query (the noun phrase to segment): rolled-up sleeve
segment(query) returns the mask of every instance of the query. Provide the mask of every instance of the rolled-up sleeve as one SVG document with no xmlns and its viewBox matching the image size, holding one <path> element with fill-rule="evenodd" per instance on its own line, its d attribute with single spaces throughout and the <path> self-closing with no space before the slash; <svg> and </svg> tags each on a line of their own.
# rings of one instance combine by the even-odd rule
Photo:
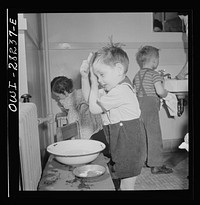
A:
<svg viewBox="0 0 200 205">
<path fill-rule="evenodd" d="M 162 83 L 163 80 L 159 73 L 155 71 L 152 73 L 153 84 L 155 84 L 157 82 L 161 81 Z"/>
</svg>

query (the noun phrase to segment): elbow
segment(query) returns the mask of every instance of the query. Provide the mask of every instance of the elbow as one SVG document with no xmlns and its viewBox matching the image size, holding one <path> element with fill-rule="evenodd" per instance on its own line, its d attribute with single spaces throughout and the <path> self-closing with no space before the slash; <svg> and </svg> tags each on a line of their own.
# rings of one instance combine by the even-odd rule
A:
<svg viewBox="0 0 200 205">
<path fill-rule="evenodd" d="M 96 109 L 90 107 L 89 109 L 92 114 L 101 114 L 103 112 Z"/>
<path fill-rule="evenodd" d="M 90 112 L 93 114 L 101 114 L 102 113 L 102 109 L 98 106 L 95 106 L 90 104 L 89 107 Z"/>
<path fill-rule="evenodd" d="M 167 96 L 168 92 L 169 91 L 165 90 L 162 92 L 158 93 L 158 94 L 161 98 L 165 98 Z"/>
</svg>

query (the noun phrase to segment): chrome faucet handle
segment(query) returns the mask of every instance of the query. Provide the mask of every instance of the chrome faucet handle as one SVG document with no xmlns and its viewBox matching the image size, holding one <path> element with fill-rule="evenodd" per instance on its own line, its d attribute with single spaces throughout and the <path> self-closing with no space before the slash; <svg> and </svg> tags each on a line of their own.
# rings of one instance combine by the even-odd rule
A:
<svg viewBox="0 0 200 205">
<path fill-rule="evenodd" d="M 159 72 L 161 76 L 163 76 L 165 72 L 165 69 L 160 69 L 162 70 L 158 70 L 158 74 Z"/>
<path fill-rule="evenodd" d="M 168 77 L 166 78 L 171 79 L 171 74 L 167 73 L 168 74 L 164 74 L 163 77 Z"/>
</svg>

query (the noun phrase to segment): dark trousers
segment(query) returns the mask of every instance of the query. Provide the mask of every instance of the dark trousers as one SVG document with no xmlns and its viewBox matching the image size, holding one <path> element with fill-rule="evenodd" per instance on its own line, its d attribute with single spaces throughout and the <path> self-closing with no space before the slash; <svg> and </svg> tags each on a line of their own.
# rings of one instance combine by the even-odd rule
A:
<svg viewBox="0 0 200 205">
<path fill-rule="evenodd" d="M 144 137 L 145 137 L 142 132 L 141 122 L 140 119 L 132 119 L 134 120 L 122 121 L 118 123 L 103 126 L 107 141 L 108 141 L 109 145 L 109 150 L 111 154 L 111 160 L 110 164 L 112 168 L 111 170 L 113 178 L 127 178 L 139 175 L 144 164 L 145 150 L 145 141 Z"/>
<path fill-rule="evenodd" d="M 143 97 L 139 97 L 138 99 L 140 104 L 141 112 L 141 117 L 145 127 L 146 135 L 147 155 L 146 164 L 151 167 L 157 166 L 161 166 L 163 162 L 162 153 L 163 152 L 162 135 L 160 125 L 159 116 L 160 102 L 158 98 L 149 96 L 145 96 Z"/>
</svg>

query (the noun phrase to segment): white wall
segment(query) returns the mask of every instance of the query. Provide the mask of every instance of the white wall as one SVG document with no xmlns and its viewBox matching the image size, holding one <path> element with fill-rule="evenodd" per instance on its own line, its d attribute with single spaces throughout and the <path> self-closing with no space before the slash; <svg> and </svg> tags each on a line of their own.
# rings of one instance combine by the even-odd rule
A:
<svg viewBox="0 0 200 205">
<path fill-rule="evenodd" d="M 23 53 L 23 60 L 20 60 L 20 62 L 25 62 L 24 69 L 26 69 L 26 79 L 20 75 L 20 82 L 24 82 L 25 84 L 27 83 L 27 89 L 28 89 L 26 93 L 29 93 L 32 97 L 30 100 L 37 105 L 38 115 L 40 118 L 42 115 L 42 101 L 45 100 L 41 93 L 42 89 L 41 88 L 41 83 L 39 82 L 42 82 L 40 75 L 41 77 L 41 71 L 40 56 L 39 58 L 40 52 L 40 41 L 41 41 L 40 37 L 41 37 L 40 33 L 41 31 L 39 27 L 39 15 L 37 14 L 24 14 L 24 19 L 26 19 L 27 28 L 24 32 L 24 43 L 25 53 Z M 21 69 L 23 67 L 20 67 L 19 73 L 23 73 Z M 25 79 L 27 82 L 25 83 Z M 21 54 L 21 49 L 20 52 Z M 23 89 L 23 84 L 22 87 Z"/>
<path fill-rule="evenodd" d="M 27 24 L 26 20 L 23 15 L 24 14 L 18 14 L 18 34 L 19 52 L 19 87 L 19 101 L 22 94 L 28 93 L 27 73 L 26 64 L 26 58 L 25 41 L 25 30 L 27 30 Z"/>
<path fill-rule="evenodd" d="M 184 64 L 186 59 L 186 54 L 183 45 L 183 37 L 182 33 L 169 33 L 153 32 L 152 25 L 152 13 L 62 13 L 56 14 L 52 13 L 47 15 L 48 17 L 48 36 L 50 51 L 52 79 L 56 74 L 65 74 L 71 76 L 73 79 L 78 73 L 79 67 L 83 59 L 87 57 L 88 53 L 93 50 L 96 50 L 107 43 L 109 36 L 113 35 L 113 42 L 120 42 L 125 44 L 124 48 L 128 53 L 130 60 L 130 64 L 128 76 L 132 77 L 139 68 L 135 61 L 135 54 L 137 50 L 141 45 L 148 44 L 153 45 L 161 49 L 160 52 L 160 64 L 159 69 L 166 69 L 166 72 L 170 72 L 174 77 Z"/>
<path fill-rule="evenodd" d="M 186 59 L 186 55 L 183 42 L 184 35 L 181 33 L 169 33 L 153 32 L 153 25 L 152 21 L 153 17 L 152 13 L 47 13 L 48 25 L 48 34 L 50 61 L 50 75 L 51 80 L 56 76 L 61 75 L 65 75 L 73 79 L 74 81 L 75 88 L 81 88 L 79 70 L 82 60 L 87 58 L 90 51 L 95 51 L 107 43 L 109 36 L 113 35 L 113 42 L 120 42 L 125 44 L 124 49 L 128 54 L 130 63 L 128 75 L 132 81 L 132 79 L 139 68 L 135 60 L 135 54 L 140 46 L 146 44 L 152 45 L 160 48 L 160 64 L 158 69 L 166 69 L 166 72 L 170 72 L 173 78 L 176 75 L 185 63 Z M 163 131 L 163 139 L 175 139 L 183 137 L 182 134 L 182 126 L 185 122 L 186 118 L 183 117 L 175 119 L 168 119 L 165 112 L 161 111 L 161 122 L 165 121 L 168 125 L 162 125 Z M 53 109 L 55 113 L 60 111 L 53 100 Z M 169 123 L 172 123 L 177 130 L 168 129 Z"/>
<path fill-rule="evenodd" d="M 19 98 L 23 94 L 28 93 L 33 97 L 29 100 L 37 105 L 37 110 L 38 118 L 46 117 L 48 113 L 46 108 L 47 103 L 47 99 L 45 94 L 46 92 L 44 80 L 45 79 L 44 56 L 40 46 L 42 41 L 42 37 L 41 22 L 40 14 L 19 14 L 19 22 L 21 22 L 19 26 L 19 86 Z M 49 143 L 49 138 L 47 126 L 39 126 L 40 147 L 42 162 L 43 163 L 46 151 L 46 148 Z"/>
<path fill-rule="evenodd" d="M 49 42 L 107 42 L 108 36 L 113 35 L 115 41 L 126 42 L 182 42 L 182 35 L 179 33 L 174 33 L 172 38 L 169 38 L 167 33 L 152 33 L 153 27 L 153 18 L 152 13 L 137 13 L 59 13 L 55 13 L 48 14 Z"/>
</svg>

